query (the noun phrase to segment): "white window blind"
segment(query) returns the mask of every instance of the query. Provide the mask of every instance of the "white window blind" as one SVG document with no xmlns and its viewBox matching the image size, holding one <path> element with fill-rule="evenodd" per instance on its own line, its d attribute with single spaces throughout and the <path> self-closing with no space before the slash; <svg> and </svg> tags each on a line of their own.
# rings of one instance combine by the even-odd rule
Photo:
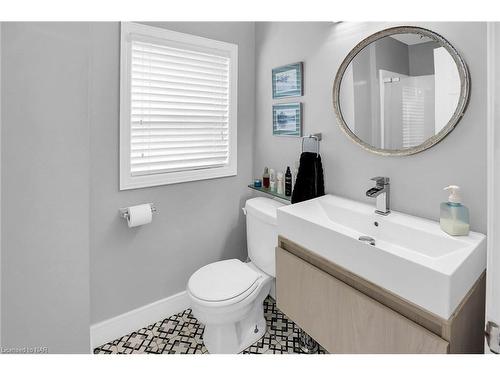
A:
<svg viewBox="0 0 500 375">
<path fill-rule="evenodd" d="M 234 80 L 235 65 L 234 45 L 142 25 L 128 24 L 128 28 L 140 27 L 140 33 L 129 32 L 126 41 L 128 49 L 127 62 L 129 99 L 126 103 L 128 111 L 120 126 L 129 128 L 128 147 L 128 164 L 127 178 L 133 187 L 140 187 L 218 177 L 235 174 L 235 121 L 232 107 L 235 103 Z M 155 30 L 151 38 L 145 37 L 143 33 L 149 29 Z"/>
<path fill-rule="evenodd" d="M 425 138 L 424 131 L 424 90 L 417 87 L 404 86 L 402 90 L 402 140 L 403 148 L 407 148 L 417 146 L 424 142 Z"/>
</svg>

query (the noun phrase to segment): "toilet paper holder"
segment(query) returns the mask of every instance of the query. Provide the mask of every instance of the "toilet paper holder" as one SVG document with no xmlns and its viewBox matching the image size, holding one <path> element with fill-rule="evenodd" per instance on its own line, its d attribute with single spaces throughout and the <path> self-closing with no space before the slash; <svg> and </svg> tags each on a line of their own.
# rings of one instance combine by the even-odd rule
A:
<svg viewBox="0 0 500 375">
<path fill-rule="evenodd" d="M 129 212 L 128 207 L 126 208 L 120 208 L 119 210 L 120 216 L 126 220 L 128 220 L 129 216 Z M 157 214 L 159 213 L 157 209 L 154 205 L 153 203 L 147 203 L 150 205 L 151 211 L 153 214 Z"/>
</svg>

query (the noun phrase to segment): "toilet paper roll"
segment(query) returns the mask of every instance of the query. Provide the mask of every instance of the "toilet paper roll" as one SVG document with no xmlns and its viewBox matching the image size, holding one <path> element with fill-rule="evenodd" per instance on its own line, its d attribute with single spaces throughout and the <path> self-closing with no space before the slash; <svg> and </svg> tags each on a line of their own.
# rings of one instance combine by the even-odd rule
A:
<svg viewBox="0 0 500 375">
<path fill-rule="evenodd" d="M 152 220 L 152 212 L 150 204 L 144 204 L 140 205 L 134 206 L 128 208 L 128 213 L 129 213 L 127 221 L 128 223 L 128 227 L 136 227 L 142 225 L 149 224 Z"/>
</svg>

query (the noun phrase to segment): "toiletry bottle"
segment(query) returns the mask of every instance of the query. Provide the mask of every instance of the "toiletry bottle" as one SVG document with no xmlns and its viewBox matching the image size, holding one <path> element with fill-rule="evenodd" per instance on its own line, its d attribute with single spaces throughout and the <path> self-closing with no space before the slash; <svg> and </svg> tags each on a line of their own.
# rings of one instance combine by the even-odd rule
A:
<svg viewBox="0 0 500 375">
<path fill-rule="evenodd" d="M 265 167 L 263 175 L 263 187 L 267 189 L 270 185 L 270 178 L 269 174 L 268 167 Z"/>
<path fill-rule="evenodd" d="M 277 175 L 277 183 L 276 181 L 277 187 L 277 194 L 283 194 L 283 174 L 282 172 L 278 172 Z"/>
<path fill-rule="evenodd" d="M 468 208 L 462 205 L 459 193 L 460 187 L 455 185 L 451 185 L 443 189 L 451 192 L 447 201 L 440 204 L 440 225 L 442 230 L 451 235 L 457 236 L 464 235 L 468 235 L 470 227 L 469 216 L 469 212 Z"/>
<path fill-rule="evenodd" d="M 287 196 L 291 196 L 292 192 L 292 176 L 289 165 L 287 167 L 285 175 L 285 195 Z"/>
<path fill-rule="evenodd" d="M 274 169 L 270 169 L 270 189 L 272 192 L 276 192 L 276 173 Z"/>
</svg>

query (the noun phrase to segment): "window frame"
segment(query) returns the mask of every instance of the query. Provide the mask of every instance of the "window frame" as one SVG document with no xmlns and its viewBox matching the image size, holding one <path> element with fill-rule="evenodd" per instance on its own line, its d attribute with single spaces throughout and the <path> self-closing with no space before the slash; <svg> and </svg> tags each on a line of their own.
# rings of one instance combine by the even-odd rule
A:
<svg viewBox="0 0 500 375">
<path fill-rule="evenodd" d="M 234 44 L 146 25 L 127 22 L 121 22 L 120 53 L 120 137 L 119 150 L 120 172 L 120 190 L 124 190 L 180 183 L 233 176 L 237 175 L 237 100 L 238 58 L 238 46 Z M 229 69 L 228 144 L 229 153 L 228 164 L 224 166 L 199 169 L 193 169 L 135 176 L 131 174 L 131 89 L 131 43 L 133 34 L 137 35 L 140 40 L 148 39 L 152 42 L 171 41 L 190 44 L 196 47 L 221 51 L 230 58 Z"/>
</svg>

